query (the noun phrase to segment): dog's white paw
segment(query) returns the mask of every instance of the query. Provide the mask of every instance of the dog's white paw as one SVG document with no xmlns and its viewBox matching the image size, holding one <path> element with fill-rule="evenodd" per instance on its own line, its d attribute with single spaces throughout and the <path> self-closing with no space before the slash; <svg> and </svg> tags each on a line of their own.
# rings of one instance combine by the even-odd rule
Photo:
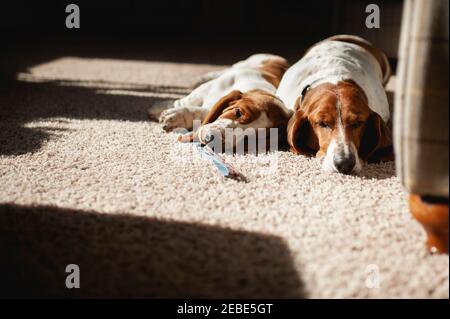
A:
<svg viewBox="0 0 450 319">
<path fill-rule="evenodd" d="M 163 111 L 168 109 L 172 107 L 173 103 L 173 102 L 164 100 L 165 101 L 158 101 L 152 104 L 150 108 L 147 111 L 148 118 L 152 121 L 158 122 L 161 115 Z"/>
<path fill-rule="evenodd" d="M 163 130 L 167 131 L 165 132 L 170 132 L 177 128 L 188 128 L 187 125 L 187 115 L 188 115 L 185 109 L 181 108 L 173 108 L 163 111 L 161 114 L 159 121 L 162 126 Z"/>
</svg>

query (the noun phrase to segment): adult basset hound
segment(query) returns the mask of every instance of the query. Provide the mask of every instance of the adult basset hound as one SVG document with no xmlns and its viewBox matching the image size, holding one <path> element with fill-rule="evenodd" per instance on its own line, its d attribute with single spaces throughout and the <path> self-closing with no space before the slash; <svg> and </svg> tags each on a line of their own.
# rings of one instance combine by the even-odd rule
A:
<svg viewBox="0 0 450 319">
<path fill-rule="evenodd" d="M 361 172 L 362 161 L 371 162 L 393 160 L 392 140 L 390 131 L 386 124 L 390 117 L 388 101 L 384 87 L 391 74 L 389 63 L 384 53 L 362 38 L 348 35 L 337 35 L 320 42 L 311 47 L 301 59 L 286 72 L 276 92 L 286 106 L 295 112 L 288 123 L 287 138 L 291 151 L 297 154 L 314 155 L 323 158 L 322 167 L 324 171 L 348 174 Z"/>
<path fill-rule="evenodd" d="M 279 134 L 285 135 L 287 124 L 292 112 L 286 108 L 280 99 L 276 97 L 275 93 L 283 75 L 290 65 L 283 57 L 269 54 L 255 54 L 243 61 L 238 62 L 226 70 L 208 75 L 209 80 L 196 88 L 187 96 L 174 102 L 174 107 L 162 112 L 159 120 L 164 130 L 171 131 L 177 128 L 192 130 L 194 120 L 199 120 L 203 122 L 198 130 L 185 135 L 180 136 L 179 141 L 184 142 L 191 142 L 195 140 L 205 144 L 212 142 L 213 138 L 218 135 L 224 139 L 226 129 L 233 129 L 240 128 L 244 130 L 250 128 L 256 129 L 261 128 L 279 128 Z M 238 141 L 235 136 L 233 143 L 236 144 Z"/>
</svg>

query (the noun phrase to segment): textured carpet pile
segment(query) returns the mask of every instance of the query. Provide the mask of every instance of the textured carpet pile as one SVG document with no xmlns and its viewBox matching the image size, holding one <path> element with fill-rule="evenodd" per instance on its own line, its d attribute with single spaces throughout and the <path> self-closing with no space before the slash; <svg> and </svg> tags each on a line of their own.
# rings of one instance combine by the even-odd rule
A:
<svg viewBox="0 0 450 319">
<path fill-rule="evenodd" d="M 223 68 L 216 65 L 63 57 L 28 68 L 0 88 L 0 296 L 124 297 L 291 297 L 322 298 L 363 297 L 449 298 L 449 260 L 447 255 L 432 255 L 424 248 L 425 233 L 409 214 L 406 194 L 395 175 L 394 163 L 366 166 L 361 177 L 321 173 L 319 161 L 282 151 L 267 155 L 226 156 L 227 160 L 250 179 L 248 183 L 223 179 L 211 165 L 186 144 L 177 143 L 175 134 L 164 133 L 157 123 L 147 121 L 146 112 L 150 106 L 184 96 L 203 73 Z M 80 268 L 82 288 L 69 290 L 65 285 L 67 264 L 77 264 Z"/>
</svg>

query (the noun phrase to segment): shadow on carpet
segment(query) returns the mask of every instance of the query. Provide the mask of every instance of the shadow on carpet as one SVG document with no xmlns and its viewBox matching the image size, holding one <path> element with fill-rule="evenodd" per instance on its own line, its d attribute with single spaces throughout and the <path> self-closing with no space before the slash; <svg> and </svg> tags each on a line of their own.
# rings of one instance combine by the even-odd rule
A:
<svg viewBox="0 0 450 319">
<path fill-rule="evenodd" d="M 43 206 L 29 207 L 5 204 L 0 206 L 0 297 L 49 297 L 76 298 L 81 297 L 94 298 L 99 297 L 202 298 L 305 298 L 300 277 L 295 269 L 288 247 L 280 237 L 190 223 L 169 221 L 123 214 L 113 215 Z M 80 268 L 80 289 L 67 289 L 65 285 L 66 276 L 65 269 L 67 264 L 77 264 Z"/>
<path fill-rule="evenodd" d="M 40 83 L 13 81 L 5 83 L 0 90 L 0 131 L 0 155 L 19 155 L 38 151 L 44 142 L 52 137 L 55 133 L 53 128 L 44 129 L 40 128 L 30 128 L 23 125 L 37 119 L 44 119 L 59 118 L 133 121 L 147 121 L 147 110 L 152 104 L 172 101 L 176 98 L 166 97 L 171 94 L 175 97 L 183 96 L 189 92 L 186 88 L 161 86 L 149 86 L 103 82 L 99 83 L 68 81 L 49 81 Z M 107 88 L 120 86 L 120 90 L 113 90 Z M 83 85 L 90 85 L 84 88 Z"/>
</svg>

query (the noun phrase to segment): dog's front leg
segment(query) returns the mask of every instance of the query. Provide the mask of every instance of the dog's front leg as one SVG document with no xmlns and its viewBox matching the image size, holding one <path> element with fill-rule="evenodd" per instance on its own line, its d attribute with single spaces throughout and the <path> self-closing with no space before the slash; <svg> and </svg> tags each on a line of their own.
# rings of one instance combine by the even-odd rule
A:
<svg viewBox="0 0 450 319">
<path fill-rule="evenodd" d="M 186 129 L 191 130 L 193 129 L 194 119 L 202 122 L 208 113 L 208 110 L 204 108 L 195 106 L 188 107 L 179 107 L 166 110 L 162 113 L 159 121 L 162 125 L 163 129 L 168 132 L 175 130 L 177 128 L 182 128 Z"/>
</svg>

